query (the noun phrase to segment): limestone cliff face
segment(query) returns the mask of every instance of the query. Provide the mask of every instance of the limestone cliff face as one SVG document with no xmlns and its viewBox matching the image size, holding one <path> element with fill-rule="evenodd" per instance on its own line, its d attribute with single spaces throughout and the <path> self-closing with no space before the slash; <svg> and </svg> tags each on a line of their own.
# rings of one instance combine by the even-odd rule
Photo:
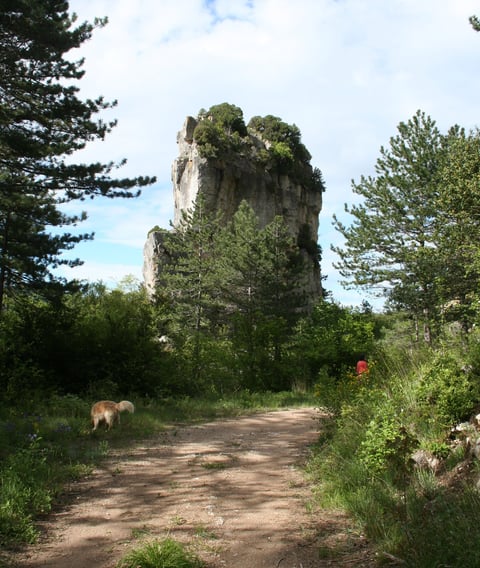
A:
<svg viewBox="0 0 480 568">
<path fill-rule="evenodd" d="M 174 200 L 174 226 L 179 224 L 182 210 L 193 208 L 197 195 L 201 193 L 205 200 L 206 209 L 212 212 L 221 211 L 225 223 L 232 218 L 242 201 L 246 200 L 255 212 L 262 228 L 272 221 L 277 214 L 283 216 L 291 233 L 297 240 L 305 257 L 312 267 L 307 289 L 308 294 L 313 300 L 321 294 L 320 270 L 314 249 L 317 239 L 320 212 L 322 204 L 322 192 L 298 180 L 312 179 L 313 170 L 310 164 L 305 161 L 297 165 L 295 177 L 281 172 L 279 167 L 254 158 L 262 150 L 268 150 L 269 143 L 257 133 L 249 131 L 244 150 L 218 158 L 203 157 L 199 146 L 193 135 L 198 121 L 192 117 L 187 117 L 182 129 L 177 136 L 179 154 L 172 165 L 172 176 Z M 153 230 L 149 235 L 144 251 L 144 277 L 147 290 L 153 291 L 158 278 L 159 255 L 162 256 L 161 234 Z"/>
</svg>

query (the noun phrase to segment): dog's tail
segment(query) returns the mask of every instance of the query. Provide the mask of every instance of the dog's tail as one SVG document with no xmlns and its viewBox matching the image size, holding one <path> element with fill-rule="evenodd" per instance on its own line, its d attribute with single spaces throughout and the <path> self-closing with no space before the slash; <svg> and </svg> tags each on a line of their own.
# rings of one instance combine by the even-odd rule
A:
<svg viewBox="0 0 480 568">
<path fill-rule="evenodd" d="M 130 413 L 134 413 L 135 408 L 133 404 L 129 401 L 122 401 L 116 404 L 116 406 L 118 411 L 120 412 L 127 411 Z"/>
</svg>

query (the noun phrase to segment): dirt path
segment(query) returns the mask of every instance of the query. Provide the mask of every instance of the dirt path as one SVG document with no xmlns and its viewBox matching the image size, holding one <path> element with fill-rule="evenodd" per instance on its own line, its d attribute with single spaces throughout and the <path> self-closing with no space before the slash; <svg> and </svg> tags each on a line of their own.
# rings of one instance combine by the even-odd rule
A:
<svg viewBox="0 0 480 568">
<path fill-rule="evenodd" d="M 114 456 L 91 476 L 73 486 L 68 505 L 50 516 L 43 526 L 45 535 L 39 544 L 26 551 L 18 561 L 19 568 L 113 568 L 125 553 L 144 539 L 171 537 L 194 546 L 195 552 L 212 568 L 303 568 L 337 566 L 371 567 L 375 565 L 364 541 L 349 528 L 343 516 L 312 510 L 311 495 L 300 468 L 307 455 L 309 445 L 318 438 L 319 412 L 313 409 L 291 409 L 179 428 L 143 445 Z"/>
</svg>

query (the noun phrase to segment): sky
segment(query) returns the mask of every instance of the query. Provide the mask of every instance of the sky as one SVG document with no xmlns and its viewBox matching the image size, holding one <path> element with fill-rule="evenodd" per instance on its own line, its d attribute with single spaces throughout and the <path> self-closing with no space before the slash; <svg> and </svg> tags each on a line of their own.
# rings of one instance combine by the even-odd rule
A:
<svg viewBox="0 0 480 568">
<path fill-rule="evenodd" d="M 302 140 L 312 156 L 311 164 L 321 170 L 326 186 L 317 239 L 323 250 L 322 269 L 325 288 L 332 292 L 333 299 L 344 306 L 357 306 L 365 299 L 377 308 L 383 304 L 363 291 L 345 290 L 332 263 L 339 260 L 329 247 L 342 244 L 341 236 L 331 224 L 334 213 L 348 225 L 352 220 L 344 212 L 344 204 L 357 203 L 358 197 L 352 191 L 352 180 L 359 181 L 362 175 L 373 175 L 381 146 L 387 147 L 400 122 L 406 122 L 420 109 L 435 120 L 442 133 L 456 123 L 468 130 L 479 127 L 480 59 L 480 35 L 471 28 L 468 17 L 480 13 L 479 0 L 135 0 L 70 0 L 70 12 L 76 13 L 80 22 L 106 16 L 110 22 L 68 57 L 76 59 L 84 57 L 85 75 L 78 84 L 80 99 L 102 97 L 119 105 L 97 116 L 105 120 L 118 119 L 118 124 L 105 140 L 92 143 L 74 159 L 80 162 L 118 162 L 126 157 L 128 163 L 114 173 L 115 177 L 156 176 L 158 181 L 135 199 L 104 199 L 70 203 L 70 212 L 86 211 L 89 219 L 80 226 L 82 232 L 95 232 L 95 239 L 76 246 L 72 255 L 85 261 L 82 267 L 64 270 L 63 275 L 116 286 L 129 274 L 142 281 L 143 249 L 149 230 L 157 225 L 169 229 L 173 214 L 172 163 L 178 154 L 176 137 L 187 116 L 196 116 L 200 110 L 225 102 L 241 107 L 246 124 L 254 116 L 273 115 L 300 128 Z"/>
</svg>

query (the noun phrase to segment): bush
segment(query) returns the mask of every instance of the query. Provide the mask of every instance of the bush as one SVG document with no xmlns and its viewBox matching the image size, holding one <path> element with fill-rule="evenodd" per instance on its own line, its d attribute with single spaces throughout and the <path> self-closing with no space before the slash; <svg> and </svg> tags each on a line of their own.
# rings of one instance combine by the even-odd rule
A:
<svg viewBox="0 0 480 568">
<path fill-rule="evenodd" d="M 198 117 L 199 121 L 194 131 L 194 138 L 198 145 L 201 156 L 205 158 L 215 159 L 223 157 L 231 151 L 238 151 L 241 146 L 243 138 L 247 136 L 247 130 L 243 118 L 243 112 L 239 107 L 226 103 L 212 106 L 208 111 L 201 110 Z"/>
<path fill-rule="evenodd" d="M 423 405 L 423 409 L 427 417 L 431 417 L 441 421 L 446 428 L 450 427 L 454 424 L 469 418 L 478 400 L 480 392 L 476 381 L 472 380 L 469 374 L 461 369 L 459 364 L 452 356 L 441 353 L 433 358 L 432 362 L 426 365 L 422 374 L 417 393 L 419 402 Z"/>
<path fill-rule="evenodd" d="M 413 470 L 413 462 L 410 457 L 418 445 L 418 441 L 415 437 L 402 422 L 398 413 L 393 406 L 388 405 L 379 409 L 376 416 L 371 420 L 366 429 L 365 436 L 360 446 L 360 451 L 359 455 L 361 462 L 365 465 L 372 476 L 379 475 L 386 472 L 391 474 L 394 485 L 404 488 Z"/>
<path fill-rule="evenodd" d="M 237 106 L 227 103 L 222 103 L 217 105 L 213 105 L 208 111 L 202 110 L 199 113 L 199 119 L 206 119 L 210 122 L 212 122 L 229 134 L 237 134 L 241 137 L 245 137 L 247 134 L 247 130 L 243 116 L 243 111 Z"/>
</svg>

